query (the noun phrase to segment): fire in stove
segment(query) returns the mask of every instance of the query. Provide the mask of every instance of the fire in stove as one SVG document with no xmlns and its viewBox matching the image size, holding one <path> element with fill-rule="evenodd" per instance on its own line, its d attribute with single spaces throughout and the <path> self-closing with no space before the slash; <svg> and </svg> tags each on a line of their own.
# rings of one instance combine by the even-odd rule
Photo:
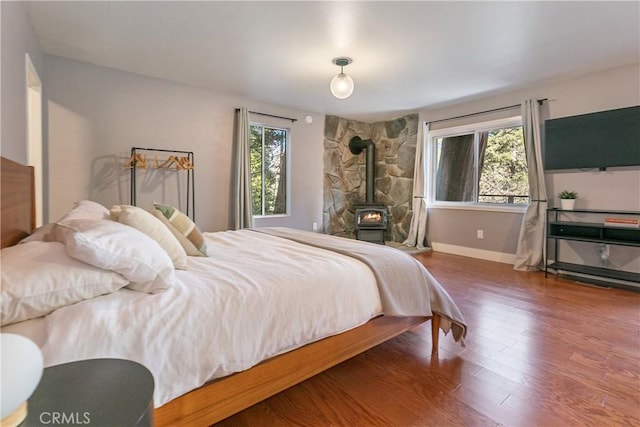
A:
<svg viewBox="0 0 640 427">
<path fill-rule="evenodd" d="M 373 222 L 375 223 L 380 222 L 381 218 L 381 214 L 378 212 L 366 212 L 361 219 L 362 222 Z"/>
<path fill-rule="evenodd" d="M 386 208 L 356 208 L 357 226 L 360 227 L 373 227 L 385 229 L 386 227 Z"/>
</svg>

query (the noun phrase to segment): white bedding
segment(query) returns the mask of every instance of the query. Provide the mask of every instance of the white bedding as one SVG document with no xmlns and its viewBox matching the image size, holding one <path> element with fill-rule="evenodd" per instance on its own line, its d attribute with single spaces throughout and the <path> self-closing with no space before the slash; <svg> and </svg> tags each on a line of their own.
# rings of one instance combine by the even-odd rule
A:
<svg viewBox="0 0 640 427">
<path fill-rule="evenodd" d="M 152 371 L 155 381 L 154 403 L 157 407 L 213 379 L 247 369 L 263 360 L 313 341 L 359 326 L 381 313 L 381 303 L 374 275 L 363 262 L 328 251 L 272 236 L 245 230 L 231 232 L 205 233 L 210 257 L 189 257 L 187 271 L 176 271 L 177 283 L 167 291 L 152 295 L 126 289 L 59 309 L 47 316 L 6 327 L 1 331 L 21 333 L 33 337 L 41 346 L 46 366 L 84 359 L 106 357 L 125 358 L 144 364 Z"/>
</svg>

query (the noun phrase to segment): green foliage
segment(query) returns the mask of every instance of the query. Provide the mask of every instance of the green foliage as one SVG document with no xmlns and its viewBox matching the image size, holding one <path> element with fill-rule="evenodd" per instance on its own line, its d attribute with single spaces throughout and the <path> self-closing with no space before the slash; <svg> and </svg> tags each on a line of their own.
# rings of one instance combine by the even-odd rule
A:
<svg viewBox="0 0 640 427">
<path fill-rule="evenodd" d="M 562 199 L 576 199 L 577 197 L 577 192 L 573 191 L 563 190 L 558 195 L 559 198 Z"/>
<path fill-rule="evenodd" d="M 518 126 L 491 131 L 486 134 L 486 146 L 481 163 L 479 186 L 479 202 L 527 204 L 529 191 L 528 180 L 528 172 L 522 127 Z"/>
<path fill-rule="evenodd" d="M 283 129 L 265 127 L 258 125 L 250 125 L 251 156 L 252 206 L 253 215 L 269 215 L 286 213 L 286 153 L 287 131 Z"/>
<path fill-rule="evenodd" d="M 262 127 L 252 125 L 250 128 L 250 162 L 252 191 L 252 215 L 262 215 Z"/>
</svg>

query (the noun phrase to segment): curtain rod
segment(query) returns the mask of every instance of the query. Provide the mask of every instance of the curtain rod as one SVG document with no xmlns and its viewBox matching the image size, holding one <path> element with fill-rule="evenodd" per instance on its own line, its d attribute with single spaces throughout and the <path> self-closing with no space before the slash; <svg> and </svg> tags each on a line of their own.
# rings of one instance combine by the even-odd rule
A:
<svg viewBox="0 0 640 427">
<path fill-rule="evenodd" d="M 277 118 L 282 119 L 289 120 L 292 122 L 296 122 L 297 120 L 298 119 L 286 117 L 275 115 L 264 113 L 253 111 L 249 111 L 249 113 L 254 114 L 260 115 L 268 117 Z M 241 108 L 236 108 L 235 110 L 237 113 L 240 109 Z"/>
<path fill-rule="evenodd" d="M 478 115 L 484 114 L 516 108 L 521 106 L 521 104 L 512 105 L 483 111 L 467 114 L 448 118 L 430 121 L 426 123 L 431 124 L 446 121 L 475 116 Z M 541 105 L 549 99 L 547 98 L 537 100 L 538 104 Z"/>
</svg>

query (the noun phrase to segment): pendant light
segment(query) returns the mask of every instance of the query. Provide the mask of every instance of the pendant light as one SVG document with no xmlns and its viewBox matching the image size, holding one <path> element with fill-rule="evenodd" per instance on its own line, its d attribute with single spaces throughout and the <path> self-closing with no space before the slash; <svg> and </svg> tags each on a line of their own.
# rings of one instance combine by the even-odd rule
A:
<svg viewBox="0 0 640 427">
<path fill-rule="evenodd" d="M 352 59 L 345 57 L 338 58 L 335 58 L 332 62 L 341 68 L 339 75 L 334 76 L 330 83 L 330 89 L 333 96 L 339 99 L 346 99 L 353 93 L 354 87 L 354 83 L 351 77 L 343 72 L 343 67 L 352 63 Z"/>
</svg>

